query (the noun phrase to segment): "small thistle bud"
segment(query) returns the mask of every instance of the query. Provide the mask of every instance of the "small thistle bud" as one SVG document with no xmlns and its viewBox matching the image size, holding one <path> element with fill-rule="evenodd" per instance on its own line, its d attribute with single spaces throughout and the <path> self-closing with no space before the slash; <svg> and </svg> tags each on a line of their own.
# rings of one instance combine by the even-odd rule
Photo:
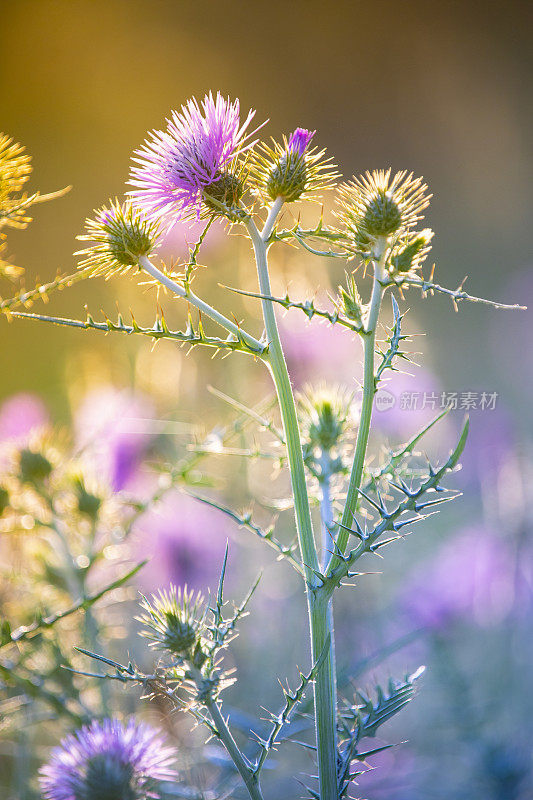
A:
<svg viewBox="0 0 533 800">
<path fill-rule="evenodd" d="M 363 321 L 363 304 L 357 288 L 354 275 L 346 273 L 346 288 L 339 286 L 339 294 L 340 306 L 345 316 L 349 319 L 356 323 L 357 326 L 362 327 Z"/>
<path fill-rule="evenodd" d="M 304 441 L 311 450 L 317 449 L 328 452 L 339 446 L 348 423 L 354 396 L 341 387 L 335 386 L 322 385 L 317 388 L 308 387 L 299 399 L 300 416 L 302 420 L 303 436 Z"/>
<path fill-rule="evenodd" d="M 29 483 L 35 485 L 42 484 L 51 474 L 53 467 L 49 460 L 40 452 L 32 450 L 28 448 L 23 448 L 19 454 L 19 475 L 22 483 Z"/>
<path fill-rule="evenodd" d="M 402 273 L 408 272 L 417 269 L 425 259 L 430 249 L 430 243 L 433 236 L 433 231 L 429 229 L 425 229 L 420 232 L 413 234 L 395 250 L 391 256 L 390 262 L 393 270 Z"/>
<path fill-rule="evenodd" d="M 368 202 L 363 221 L 364 226 L 371 237 L 388 236 L 397 231 L 401 224 L 402 218 L 399 206 L 395 201 L 389 192 L 379 190 L 373 198 Z"/>
<path fill-rule="evenodd" d="M 179 658 L 190 657 L 194 652 L 194 657 L 198 661 L 203 630 L 205 610 L 205 604 L 203 596 L 198 593 L 195 598 L 192 592 L 188 592 L 186 586 L 183 590 L 171 586 L 169 592 L 161 591 L 156 595 L 152 595 L 152 602 L 144 598 L 141 607 L 145 613 L 137 619 L 148 627 L 140 634 L 151 640 L 151 646 L 166 651 Z"/>
<path fill-rule="evenodd" d="M 160 230 L 156 222 L 147 220 L 138 209 L 134 208 L 128 200 L 122 204 L 117 199 L 109 201 L 109 207 L 103 207 L 95 211 L 95 219 L 88 218 L 85 225 L 87 233 L 76 237 L 80 240 L 92 242 L 91 246 L 74 254 L 86 257 L 79 264 L 79 269 L 88 269 L 94 274 L 109 276 L 118 272 L 124 273 L 138 266 L 140 256 L 149 256 L 157 246 Z"/>
<path fill-rule="evenodd" d="M 289 203 L 308 197 L 310 192 L 322 191 L 330 187 L 337 175 L 334 171 L 327 172 L 333 168 L 330 159 L 324 160 L 325 150 L 317 152 L 316 148 L 309 149 L 311 142 L 316 132 L 298 127 L 289 137 L 283 136 L 283 145 L 273 140 L 273 148 L 263 143 L 261 152 L 255 152 L 251 159 L 250 174 L 256 181 L 256 191 L 267 201 L 282 198 L 284 202 Z"/>
<path fill-rule="evenodd" d="M 383 171 L 373 171 L 342 185 L 339 189 L 338 203 L 339 207 L 335 213 L 346 229 L 355 249 L 362 254 L 371 254 L 377 240 L 389 240 L 392 236 L 396 239 L 407 236 L 410 230 L 421 218 L 421 212 L 428 206 L 430 197 L 425 194 L 427 187 L 420 178 L 415 179 L 404 171 L 397 173 L 391 180 L 391 170 Z"/>
</svg>

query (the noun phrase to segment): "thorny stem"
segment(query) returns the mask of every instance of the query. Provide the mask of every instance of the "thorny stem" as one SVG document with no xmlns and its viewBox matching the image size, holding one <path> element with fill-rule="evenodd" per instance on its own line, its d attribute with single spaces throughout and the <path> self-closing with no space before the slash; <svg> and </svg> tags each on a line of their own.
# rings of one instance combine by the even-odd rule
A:
<svg viewBox="0 0 533 800">
<path fill-rule="evenodd" d="M 217 701 L 213 699 L 208 699 L 206 703 L 219 737 L 233 761 L 247 788 L 249 794 L 252 800 L 263 800 L 262 792 L 257 777 L 245 760 L 239 749 L 227 724 L 221 712 Z"/>
<path fill-rule="evenodd" d="M 384 241 L 377 259 L 374 263 L 374 280 L 368 314 L 363 334 L 364 338 L 364 369 L 362 406 L 353 464 L 346 499 L 345 505 L 337 538 L 337 547 L 343 554 L 348 543 L 349 533 L 357 503 L 364 465 L 369 435 L 376 384 L 374 363 L 376 331 L 384 290 L 385 278 L 385 262 L 388 249 Z M 337 559 L 334 553 L 329 562 L 326 574 L 330 575 Z"/>
<path fill-rule="evenodd" d="M 321 800 L 338 800 L 336 763 L 337 755 L 336 730 L 336 679 L 334 661 L 331 601 L 320 590 L 322 583 L 318 574 L 319 565 L 311 518 L 300 435 L 293 394 L 277 326 L 273 305 L 269 300 L 263 299 L 262 306 L 269 349 L 268 363 L 276 387 L 283 423 L 292 483 L 298 538 L 305 575 L 310 628 L 312 659 L 315 664 L 323 653 L 329 637 L 328 653 L 316 676 L 314 688 L 315 716 L 320 794 Z M 268 239 L 283 202 L 278 199 L 271 208 L 264 228 L 261 235 L 252 219 L 244 220 L 254 247 L 261 295 L 271 296 L 267 257 Z"/>
<path fill-rule="evenodd" d="M 244 341 L 251 349 L 260 352 L 264 349 L 264 345 L 254 337 L 244 331 L 235 323 L 193 293 L 174 281 L 159 269 L 145 256 L 141 256 L 139 259 L 140 266 L 159 282 L 179 297 L 185 299 L 203 313 L 240 340 Z"/>
<path fill-rule="evenodd" d="M 243 780 L 250 796 L 251 800 L 263 800 L 263 797 L 258 776 L 247 761 L 241 752 L 230 730 L 228 725 L 221 712 L 219 704 L 215 698 L 209 693 L 203 701 L 205 704 L 211 716 L 216 733 L 226 749 Z M 198 688 L 201 689 L 203 682 L 203 676 L 199 669 L 189 662 L 189 669 Z"/>
</svg>

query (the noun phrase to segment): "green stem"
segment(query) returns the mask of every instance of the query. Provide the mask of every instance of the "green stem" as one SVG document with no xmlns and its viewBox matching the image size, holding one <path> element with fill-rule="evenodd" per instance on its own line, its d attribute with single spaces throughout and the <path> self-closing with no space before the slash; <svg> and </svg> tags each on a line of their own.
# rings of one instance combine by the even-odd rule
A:
<svg viewBox="0 0 533 800">
<path fill-rule="evenodd" d="M 314 688 L 315 716 L 320 794 L 321 800 L 337 800 L 336 687 L 333 646 L 332 616 L 328 599 L 321 590 L 322 582 L 318 574 L 319 564 L 310 511 L 298 422 L 292 389 L 278 331 L 273 305 L 269 300 L 261 300 L 269 349 L 268 361 L 278 396 L 286 441 L 294 500 L 298 538 L 306 582 L 306 591 L 309 615 L 312 658 L 314 664 L 320 658 L 329 639 L 328 653 L 316 677 Z M 267 257 L 267 242 L 282 204 L 280 199 L 273 204 L 261 235 L 252 219 L 245 220 L 254 248 L 261 294 L 271 296 Z"/>
<path fill-rule="evenodd" d="M 193 293 L 171 279 L 154 265 L 151 262 L 145 255 L 139 258 L 139 265 L 154 278 L 168 289 L 179 297 L 185 299 L 191 304 L 222 327 L 247 344 L 252 350 L 256 350 L 260 352 L 264 349 L 264 345 L 254 337 L 244 331 L 235 323 Z"/>
<path fill-rule="evenodd" d="M 376 388 L 374 359 L 376 331 L 384 288 L 385 264 L 388 249 L 385 243 L 382 243 L 378 259 L 374 263 L 374 278 L 369 310 L 364 332 L 364 362 L 363 395 L 360 419 L 353 464 L 347 494 L 346 501 L 337 538 L 337 544 L 340 551 L 344 552 L 348 543 L 349 535 L 349 529 L 353 523 L 353 517 L 356 509 L 368 442 L 374 398 Z M 338 559 L 334 554 L 330 559 L 327 571 L 329 577 Z"/>
<path fill-rule="evenodd" d="M 245 784 L 252 800 L 263 800 L 263 796 L 259 783 L 258 778 L 245 760 L 221 712 L 218 704 L 216 700 L 211 698 L 206 701 L 208 709 L 219 737 L 235 765 Z"/>
</svg>

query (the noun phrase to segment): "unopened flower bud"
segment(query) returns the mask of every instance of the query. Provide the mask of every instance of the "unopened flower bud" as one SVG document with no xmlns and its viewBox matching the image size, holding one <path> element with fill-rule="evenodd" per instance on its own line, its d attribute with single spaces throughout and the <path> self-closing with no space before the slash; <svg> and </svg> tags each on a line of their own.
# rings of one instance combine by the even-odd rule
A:
<svg viewBox="0 0 533 800">
<path fill-rule="evenodd" d="M 316 152 L 316 148 L 309 148 L 316 132 L 301 128 L 296 128 L 288 139 L 284 135 L 282 144 L 274 141 L 273 147 L 262 145 L 263 152 L 257 152 L 253 154 L 250 170 L 257 183 L 257 191 L 267 200 L 275 200 L 280 198 L 287 204 L 309 196 L 310 192 L 323 190 L 330 187 L 333 181 L 337 176 L 335 172 L 327 172 L 332 166 L 324 157 L 325 151 Z"/>
<path fill-rule="evenodd" d="M 363 304 L 357 288 L 353 274 L 346 274 L 347 284 L 346 288 L 339 285 L 339 292 L 340 304 L 343 312 L 346 317 L 356 323 L 357 327 L 362 327 L 363 321 Z"/>
<path fill-rule="evenodd" d="M 339 190 L 337 217 L 341 220 L 353 242 L 354 249 L 362 253 L 372 253 L 376 240 L 386 240 L 390 237 L 406 236 L 421 217 L 421 212 L 427 207 L 430 198 L 425 194 L 427 188 L 420 178 L 415 179 L 404 171 L 398 173 L 391 178 L 391 170 L 383 171 L 373 171 L 342 185 Z"/>
<path fill-rule="evenodd" d="M 140 634 L 151 640 L 151 646 L 167 651 L 174 656 L 181 658 L 195 656 L 198 661 L 203 627 L 203 619 L 205 603 L 203 597 L 199 594 L 195 597 L 185 589 L 181 590 L 171 586 L 169 591 L 160 591 L 157 595 L 153 595 L 151 602 L 145 598 L 141 604 L 144 614 L 137 619 L 147 626 Z"/>
<path fill-rule="evenodd" d="M 412 238 L 405 245 L 391 256 L 390 262 L 393 270 L 403 273 L 416 269 L 425 258 L 430 249 L 430 243 L 434 233 L 429 229 L 425 229 L 419 233 L 413 234 Z"/>
<path fill-rule="evenodd" d="M 125 272 L 137 266 L 141 256 L 149 256 L 157 246 L 160 231 L 157 223 L 146 219 L 138 209 L 134 208 L 129 201 L 121 204 L 116 200 L 110 202 L 109 206 L 97 210 L 95 218 L 86 220 L 86 233 L 77 237 L 79 240 L 93 242 L 91 246 L 74 254 L 86 256 L 79 264 L 80 269 L 89 269 L 95 274 L 110 275 L 117 272 Z"/>
</svg>

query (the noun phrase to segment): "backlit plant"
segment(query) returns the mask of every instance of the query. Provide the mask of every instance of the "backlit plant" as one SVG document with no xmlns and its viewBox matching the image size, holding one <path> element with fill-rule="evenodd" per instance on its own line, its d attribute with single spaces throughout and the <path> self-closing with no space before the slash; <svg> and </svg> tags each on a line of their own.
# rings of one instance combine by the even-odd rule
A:
<svg viewBox="0 0 533 800">
<path fill-rule="evenodd" d="M 239 400 L 225 399 L 249 421 L 269 433 L 290 476 L 295 538 L 287 544 L 276 536 L 275 523 L 263 530 L 248 512 L 240 513 L 191 488 L 186 470 L 169 468 L 170 484 L 186 484 L 198 500 L 218 508 L 267 543 L 298 572 L 307 601 L 310 659 L 295 688 L 285 687 L 281 709 L 250 730 L 250 741 L 241 747 L 223 710 L 222 691 L 235 680 L 223 658 L 254 590 L 228 614 L 223 594 L 227 553 L 218 587 L 206 600 L 185 588 L 166 587 L 140 604 L 143 632 L 160 658 L 152 673 L 84 647 L 83 653 L 100 663 L 99 680 L 138 684 L 145 695 L 187 712 L 224 745 L 251 799 L 261 800 L 263 766 L 281 742 L 281 734 L 300 713 L 306 690 L 314 691 L 313 736 L 308 743 L 316 758 L 317 777 L 308 781 L 308 796 L 323 800 L 346 798 L 366 758 L 380 749 L 361 744 L 411 699 L 419 672 L 377 689 L 375 700 L 358 691 L 350 697 L 338 692 L 335 653 L 334 600 L 338 591 L 348 592 L 372 556 L 457 495 L 444 482 L 458 466 L 469 428 L 466 421 L 450 454 L 437 463 L 421 463 L 416 451 L 421 438 L 446 412 L 379 463 L 370 463 L 367 454 L 376 391 L 409 355 L 401 304 L 408 289 L 419 289 L 424 296 L 441 292 L 457 304 L 468 301 L 506 307 L 470 295 L 461 287 L 447 290 L 422 273 L 434 233 L 420 225 L 431 197 L 423 180 L 405 172 L 373 171 L 335 186 L 338 175 L 324 151 L 313 146 L 317 132 L 299 128 L 270 145 L 258 141 L 258 128 L 249 133 L 254 111 L 241 120 L 239 102 L 208 94 L 200 104 L 194 98 L 172 115 L 163 131 L 154 131 L 135 153 L 125 200 L 112 200 L 87 221 L 78 277 L 125 273 L 160 286 L 189 309 L 184 330 L 172 330 L 159 310 L 152 326 L 141 326 L 136 319 L 72 319 L 22 312 L 19 307 L 77 279 L 74 274 L 1 301 L 0 307 L 11 316 L 106 332 L 131 334 L 209 348 L 220 353 L 238 352 L 259 362 L 270 374 L 275 389 L 281 424 L 267 402 L 250 409 Z M 340 328 L 349 337 L 361 339 L 364 352 L 362 391 L 353 391 L 353 366 L 346 364 L 346 387 L 308 387 L 295 399 L 277 323 L 277 310 L 291 308 Z M 257 300 L 263 312 L 262 328 L 253 331 L 253 319 L 243 323 L 206 302 L 192 288 L 205 234 L 216 217 L 226 221 L 228 231 L 247 235 L 255 258 L 258 286 L 232 290 Z M 287 245 L 299 247 L 311 258 L 341 260 L 347 278 L 328 307 L 295 296 L 275 296 L 270 287 L 269 256 Z M 172 266 L 157 256 L 163 234 L 179 222 L 205 220 L 205 229 L 183 263 Z M 322 200 L 323 190 L 335 190 L 331 224 L 321 216 L 313 227 L 285 223 L 294 202 Z M 42 455 L 29 451 L 21 455 L 19 479 L 41 493 L 54 466 Z M 127 787 L 117 800 L 159 796 L 143 793 L 141 778 L 131 789 L 124 758 L 117 767 L 106 758 L 91 762 L 92 771 L 102 769 L 102 778 Z M 45 798 L 68 798 L 52 787 L 62 759 L 57 750 L 43 774 Z M 384 295 L 391 297 L 392 323 L 383 343 L 377 340 Z M 28 168 L 17 150 L 3 147 L 21 178 L 12 188 L 18 190 Z M 373 279 L 369 298 L 363 299 L 365 274 Z M 99 512 L 84 493 L 84 513 Z M 77 734 L 86 751 L 92 731 Z M 78 758 L 72 769 L 83 787 Z M 8 191 L 6 214 L 19 215 L 12 208 Z M 89 797 L 85 788 L 72 796 L 81 800 Z"/>
</svg>

